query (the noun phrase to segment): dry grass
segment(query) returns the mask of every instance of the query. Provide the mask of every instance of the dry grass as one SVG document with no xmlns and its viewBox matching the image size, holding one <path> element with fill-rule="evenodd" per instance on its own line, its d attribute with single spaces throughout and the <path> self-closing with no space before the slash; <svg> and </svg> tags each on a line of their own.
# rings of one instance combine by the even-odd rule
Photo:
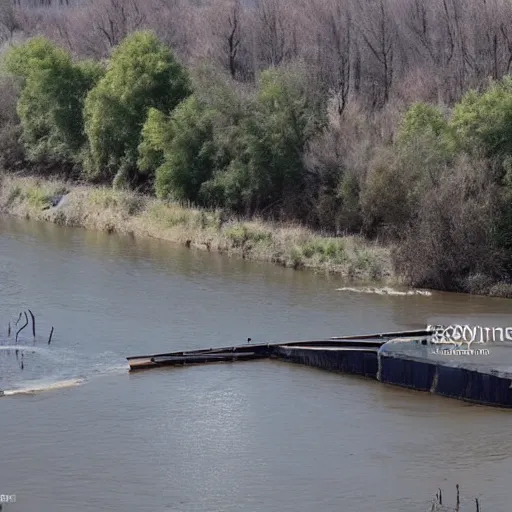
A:
<svg viewBox="0 0 512 512">
<path fill-rule="evenodd" d="M 358 237 L 328 238 L 301 226 L 270 224 L 257 219 L 245 220 L 230 218 L 220 211 L 206 211 L 163 202 L 146 196 L 104 188 L 85 186 L 69 186 L 62 182 L 41 180 L 34 178 L 6 176 L 1 178 L 0 193 L 0 210 L 8 214 L 66 225 L 78 226 L 110 232 L 129 233 L 136 236 L 147 236 L 249 259 L 272 262 L 297 269 L 307 268 L 335 273 L 349 278 L 387 282 L 395 280 L 392 270 L 390 249 L 372 244 Z M 52 207 L 52 200 L 64 193 L 66 198 L 56 207 Z"/>
</svg>

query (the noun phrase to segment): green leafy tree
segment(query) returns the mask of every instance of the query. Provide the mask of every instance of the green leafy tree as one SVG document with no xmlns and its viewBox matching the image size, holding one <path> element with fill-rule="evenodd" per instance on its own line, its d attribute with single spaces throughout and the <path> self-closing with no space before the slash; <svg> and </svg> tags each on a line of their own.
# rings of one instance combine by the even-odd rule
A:
<svg viewBox="0 0 512 512">
<path fill-rule="evenodd" d="M 405 115 L 401 124 L 398 136 L 398 142 L 404 144 L 425 135 L 438 138 L 446 137 L 448 130 L 448 125 L 447 121 L 440 110 L 435 106 L 422 103 L 416 103 L 409 108 Z"/>
<path fill-rule="evenodd" d="M 169 117 L 154 108 L 150 110 L 142 132 L 142 139 L 139 149 L 139 167 L 148 174 L 156 173 L 155 190 L 159 197 L 188 201 L 207 206 L 220 206 L 224 204 L 224 188 L 215 182 L 215 176 L 225 176 L 225 170 L 242 150 L 240 146 L 240 127 L 248 115 L 249 104 L 247 100 L 226 76 L 220 75 L 209 67 L 200 67 L 194 75 L 194 95 L 180 104 Z"/>
<path fill-rule="evenodd" d="M 155 172 L 164 162 L 164 153 L 171 140 L 169 117 L 162 112 L 155 108 L 149 108 L 148 115 L 141 132 L 141 142 L 138 149 L 139 153 L 139 157 L 138 162 L 139 172 L 145 172 L 153 176 Z"/>
<path fill-rule="evenodd" d="M 257 210 L 282 199 L 285 207 L 287 201 L 297 199 L 302 202 L 301 194 L 305 191 L 307 184 L 307 170 L 303 160 L 304 152 L 310 138 L 319 128 L 321 121 L 321 107 L 305 87 L 305 77 L 298 71 L 268 71 L 261 76 L 256 112 L 248 127 L 246 139 L 249 172 L 251 185 L 253 189 L 251 210 Z"/>
<path fill-rule="evenodd" d="M 476 149 L 482 148 L 488 157 L 503 157 L 507 155 L 512 155 L 512 77 L 506 77 L 502 81 L 494 83 L 482 94 L 472 90 L 464 96 L 460 103 L 455 106 L 451 122 L 451 126 L 455 132 L 458 143 L 462 149 L 472 152 Z"/>
<path fill-rule="evenodd" d="M 512 277 L 512 91 L 512 77 L 508 76 L 498 82 L 492 83 L 487 90 L 481 92 L 471 91 L 464 96 L 460 103 L 455 106 L 451 122 L 459 147 L 472 155 L 483 154 L 487 159 L 486 171 L 489 177 L 495 183 L 499 185 L 499 189 L 493 194 L 492 208 L 494 213 L 492 232 L 492 238 L 495 245 L 501 251 L 502 259 L 502 271 L 505 276 Z"/>
<path fill-rule="evenodd" d="M 193 96 L 179 105 L 168 118 L 162 111 L 151 110 L 142 132 L 143 136 L 139 148 L 140 154 L 138 162 L 143 171 L 149 173 L 156 169 L 155 187 L 158 197 L 185 200 L 208 206 L 223 206 L 242 213 L 252 213 L 277 204 L 282 211 L 292 214 L 309 207 L 302 194 L 307 188 L 309 175 L 303 160 L 303 155 L 309 139 L 322 123 L 321 104 L 304 86 L 303 76 L 296 71 L 283 70 L 263 72 L 256 97 L 244 97 L 235 93 L 228 83 L 212 79 L 208 85 L 199 85 Z"/>
<path fill-rule="evenodd" d="M 85 141 L 83 117 L 82 113 L 85 96 L 104 73 L 100 65 L 89 61 L 74 63 L 68 53 L 56 47 L 48 40 L 38 37 L 10 50 L 6 57 L 6 64 L 9 71 L 20 78 L 22 82 L 22 90 L 17 107 L 23 131 L 23 139 L 26 146 L 28 159 L 36 162 L 49 161 L 56 163 L 76 163 L 79 159 L 81 150 Z"/>
<path fill-rule="evenodd" d="M 85 128 L 89 145 L 89 152 L 86 162 L 86 168 L 91 178 L 111 180 L 118 173 L 117 181 L 136 185 L 148 177 L 139 174 L 137 168 L 138 151 L 143 126 L 150 108 L 155 108 L 166 114 L 170 113 L 180 102 L 190 94 L 190 84 L 187 72 L 178 62 L 170 50 L 151 32 L 142 31 L 128 36 L 114 52 L 107 72 L 86 98 L 85 107 Z"/>
<path fill-rule="evenodd" d="M 161 112 L 155 109 L 150 110 L 147 120 L 143 128 L 143 135 L 140 150 L 139 166 L 146 172 L 156 168 L 155 190 L 158 197 L 196 203 L 200 202 L 199 195 L 202 184 L 210 179 L 215 169 L 216 151 L 213 133 L 213 121 L 215 112 L 201 104 L 195 96 L 191 96 L 180 104 L 168 118 Z"/>
<path fill-rule="evenodd" d="M 298 213 L 301 208 L 309 208 L 302 193 L 308 188 L 308 173 L 303 158 L 304 152 L 311 137 L 322 124 L 323 105 L 314 94 L 307 90 L 303 74 L 296 70 L 268 70 L 261 74 L 258 95 L 247 110 L 251 113 L 241 120 L 236 136 L 238 148 L 231 161 L 222 171 L 216 173 L 214 180 L 204 187 L 211 193 L 222 197 L 225 206 L 250 214 L 267 207 L 278 206 L 286 213 Z"/>
<path fill-rule="evenodd" d="M 361 204 L 363 220 L 363 232 L 371 237 L 381 234 L 393 239 L 398 239 L 404 236 L 409 225 L 417 222 L 421 198 L 431 189 L 438 186 L 443 176 L 449 173 L 456 153 L 452 135 L 443 113 L 435 106 L 419 103 L 412 106 L 406 113 L 403 119 L 394 145 L 386 150 L 376 154 L 375 161 L 370 164 L 361 198 Z"/>
</svg>

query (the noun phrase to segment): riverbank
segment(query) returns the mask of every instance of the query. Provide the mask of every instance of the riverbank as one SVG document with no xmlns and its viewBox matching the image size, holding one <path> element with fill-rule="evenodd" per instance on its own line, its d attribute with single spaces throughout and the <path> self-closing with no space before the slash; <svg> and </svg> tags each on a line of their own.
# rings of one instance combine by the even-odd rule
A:
<svg viewBox="0 0 512 512">
<path fill-rule="evenodd" d="M 355 236 L 339 237 L 327 237 L 301 226 L 273 224 L 256 219 L 246 220 L 226 216 L 223 212 L 202 210 L 163 202 L 151 197 L 124 191 L 115 191 L 110 188 L 74 185 L 55 180 L 51 181 L 30 177 L 17 177 L 8 175 L 1 178 L 0 187 L 0 211 L 11 215 L 56 223 L 61 225 L 74 226 L 136 236 L 148 236 L 205 250 L 218 252 L 251 260 L 271 262 L 296 269 L 304 268 L 337 274 L 348 279 L 396 284 L 399 280 L 393 271 L 391 260 L 391 248 L 377 245 Z"/>
</svg>

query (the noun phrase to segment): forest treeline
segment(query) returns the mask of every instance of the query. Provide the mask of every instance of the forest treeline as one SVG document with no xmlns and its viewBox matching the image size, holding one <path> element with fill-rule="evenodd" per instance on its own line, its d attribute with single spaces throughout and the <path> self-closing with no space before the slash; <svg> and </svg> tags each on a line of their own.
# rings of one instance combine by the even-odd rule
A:
<svg viewBox="0 0 512 512">
<path fill-rule="evenodd" d="M 188 2 L 179 0 L 0 1 L 0 33 L 5 45 L 0 81 L 0 162 L 5 172 L 27 170 L 43 175 L 63 174 L 72 179 L 153 193 L 160 198 L 250 216 L 299 222 L 331 234 L 357 233 L 395 245 L 394 264 L 412 286 L 496 294 L 512 280 L 512 78 L 508 76 L 512 62 L 512 4 L 504 0 L 473 1 L 453 0 L 304 0 L 300 2 L 276 0 Z"/>
</svg>

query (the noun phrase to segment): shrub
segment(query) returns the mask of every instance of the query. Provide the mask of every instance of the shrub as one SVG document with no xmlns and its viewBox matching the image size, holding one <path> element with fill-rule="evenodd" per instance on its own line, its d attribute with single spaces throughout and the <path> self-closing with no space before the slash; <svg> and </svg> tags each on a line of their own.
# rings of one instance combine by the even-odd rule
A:
<svg viewBox="0 0 512 512">
<path fill-rule="evenodd" d="M 363 219 L 363 232 L 370 237 L 374 237 L 385 228 L 391 236 L 398 236 L 412 216 L 411 172 L 403 173 L 395 157 L 391 152 L 386 150 L 378 155 L 371 165 L 365 186 L 361 195 L 361 207 Z"/>
<path fill-rule="evenodd" d="M 271 232 L 249 226 L 245 224 L 237 224 L 226 229 L 225 235 L 231 242 L 233 247 L 238 248 L 244 248 L 248 242 L 257 243 L 264 241 L 269 241 L 273 238 Z"/>
<path fill-rule="evenodd" d="M 427 135 L 437 138 L 441 138 L 446 137 L 448 130 L 448 124 L 441 111 L 435 106 L 422 103 L 416 103 L 409 108 L 404 117 L 399 130 L 397 139 L 401 144 L 405 144 Z"/>
<path fill-rule="evenodd" d="M 410 224 L 416 222 L 422 197 L 430 190 L 437 187 L 452 165 L 455 155 L 453 140 L 446 122 L 441 112 L 435 107 L 422 104 L 416 104 L 408 110 L 404 117 L 396 141 L 393 146 L 377 152 L 370 166 L 364 189 L 361 193 L 361 206 L 363 221 L 363 229 L 366 235 L 372 237 L 380 234 L 393 239 L 400 239 Z"/>
<path fill-rule="evenodd" d="M 502 254 L 493 237 L 493 226 L 499 213 L 494 206 L 499 191 L 487 172 L 487 161 L 474 161 L 466 156 L 460 156 L 452 170 L 441 177 L 439 184 L 426 192 L 421 199 L 417 221 L 408 228 L 405 238 L 394 255 L 395 266 L 399 274 L 404 275 L 411 285 L 450 290 L 463 290 L 466 285 L 468 277 L 477 274 L 486 274 L 493 278 L 499 276 L 502 265 Z"/>
</svg>

